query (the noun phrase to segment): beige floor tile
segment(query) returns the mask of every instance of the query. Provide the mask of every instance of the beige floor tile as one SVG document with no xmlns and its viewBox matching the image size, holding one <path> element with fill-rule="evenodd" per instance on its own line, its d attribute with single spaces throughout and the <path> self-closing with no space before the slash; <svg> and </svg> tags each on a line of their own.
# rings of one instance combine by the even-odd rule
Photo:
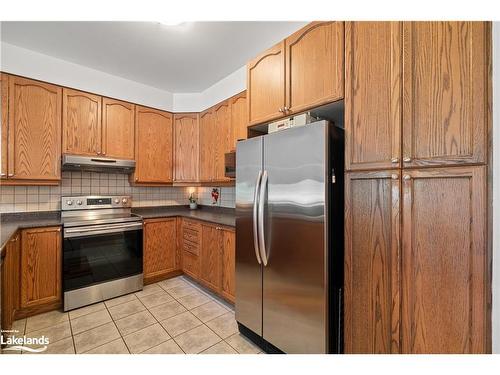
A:
<svg viewBox="0 0 500 375">
<path fill-rule="evenodd" d="M 72 334 L 69 321 L 67 321 L 54 326 L 31 332 L 27 334 L 27 337 L 33 338 L 37 338 L 43 336 L 48 338 L 50 344 L 54 343 L 58 341 L 72 336 Z"/>
<path fill-rule="evenodd" d="M 173 300 L 173 297 L 169 294 L 163 290 L 160 290 L 162 291 L 156 293 L 147 295 L 148 296 L 138 297 L 141 301 L 148 309 L 162 304 Z"/>
<path fill-rule="evenodd" d="M 197 307 L 211 301 L 211 298 L 204 294 L 200 292 L 196 292 L 194 293 L 184 297 L 178 298 L 178 302 L 179 302 L 189 310 Z"/>
<path fill-rule="evenodd" d="M 26 351 L 23 351 L 23 354 L 75 354 L 75 351 L 72 336 L 67 338 L 48 345 L 48 347 L 46 351 L 38 353 L 34 353 Z"/>
<path fill-rule="evenodd" d="M 164 320 L 179 314 L 187 310 L 181 304 L 176 301 L 172 301 L 155 307 L 149 310 L 158 321 Z"/>
<path fill-rule="evenodd" d="M 142 353 L 143 354 L 184 354 L 184 353 L 174 340 L 171 339 L 161 344 L 151 348 Z"/>
<path fill-rule="evenodd" d="M 69 320 L 68 313 L 64 313 L 57 310 L 52 311 L 27 318 L 26 327 L 26 333 L 57 325 L 61 323 L 65 322 Z"/>
<path fill-rule="evenodd" d="M 145 296 L 159 292 L 164 290 L 156 283 L 154 284 L 150 284 L 143 287 L 143 290 L 135 293 L 136 297 L 140 298 Z"/>
<path fill-rule="evenodd" d="M 69 312 L 69 318 L 71 319 L 75 319 L 85 315 L 89 314 L 106 309 L 106 308 L 103 302 L 99 302 L 101 303 L 98 303 L 83 307 Z"/>
<path fill-rule="evenodd" d="M 194 354 L 199 353 L 208 348 L 221 341 L 221 339 L 206 326 L 202 325 L 195 328 L 176 337 L 175 340 L 185 353 L 190 354 Z"/>
<path fill-rule="evenodd" d="M 102 325 L 112 321 L 111 317 L 107 310 L 103 310 L 88 314 L 75 319 L 70 320 L 71 324 L 72 331 L 74 335 L 91 329 Z"/>
<path fill-rule="evenodd" d="M 160 322 L 162 325 L 172 337 L 178 336 L 178 335 L 190 330 L 202 324 L 202 322 L 189 312 L 185 312 L 167 319 Z"/>
<path fill-rule="evenodd" d="M 193 286 L 187 285 L 180 285 L 182 286 L 177 286 L 170 289 L 168 289 L 168 293 L 173 297 L 176 299 L 184 297 L 188 295 L 193 294 L 198 292 L 198 289 L 194 288 Z"/>
<path fill-rule="evenodd" d="M 238 332 L 238 328 L 236 320 L 234 315 L 231 311 L 205 323 L 208 327 L 214 331 L 217 335 L 224 339 Z"/>
<path fill-rule="evenodd" d="M 180 276 L 178 277 L 177 277 L 161 281 L 162 282 L 157 283 L 160 287 L 168 291 L 170 289 L 181 286 L 188 286 L 188 285 L 184 279 Z"/>
<path fill-rule="evenodd" d="M 109 312 L 114 320 L 117 320 L 133 314 L 142 311 L 146 309 L 144 305 L 137 299 L 127 302 L 108 308 Z"/>
<path fill-rule="evenodd" d="M 203 351 L 202 354 L 238 354 L 231 346 L 224 341 L 222 341 Z"/>
<path fill-rule="evenodd" d="M 74 336 L 74 340 L 77 353 L 82 353 L 88 351 L 104 344 L 120 338 L 119 332 L 113 322 L 106 324 L 84 332 Z"/>
<path fill-rule="evenodd" d="M 25 332 L 26 324 L 26 320 L 28 319 L 21 319 L 13 322 L 12 326 L 12 330 L 17 331 L 16 335 L 23 335 Z"/>
<path fill-rule="evenodd" d="M 237 333 L 224 340 L 229 344 L 229 345 L 235 349 L 238 353 L 243 354 L 255 354 L 260 353 L 261 349 L 246 338 L 238 333 Z"/>
<path fill-rule="evenodd" d="M 158 323 L 128 335 L 124 337 L 125 342 L 131 353 L 140 353 L 151 348 L 160 344 L 170 339 L 170 337 L 167 332 L 163 329 L 161 325 Z"/>
<path fill-rule="evenodd" d="M 115 340 L 86 352 L 86 354 L 129 354 L 129 352 L 122 338 L 118 338 L 120 339 Z"/>
<path fill-rule="evenodd" d="M 226 313 L 228 311 L 219 304 L 214 301 L 212 301 L 205 304 L 195 308 L 190 311 L 199 319 L 204 322 L 206 322 Z"/>
<path fill-rule="evenodd" d="M 132 293 L 130 294 L 125 295 L 112 299 L 108 300 L 104 302 L 106 306 L 106 307 L 110 308 L 118 305 L 121 304 L 132 301 L 137 300 L 136 296 Z"/>
<path fill-rule="evenodd" d="M 143 311 L 138 313 L 130 315 L 124 318 L 115 321 L 115 323 L 122 336 L 124 336 L 156 323 L 156 319 L 147 311 Z"/>
</svg>

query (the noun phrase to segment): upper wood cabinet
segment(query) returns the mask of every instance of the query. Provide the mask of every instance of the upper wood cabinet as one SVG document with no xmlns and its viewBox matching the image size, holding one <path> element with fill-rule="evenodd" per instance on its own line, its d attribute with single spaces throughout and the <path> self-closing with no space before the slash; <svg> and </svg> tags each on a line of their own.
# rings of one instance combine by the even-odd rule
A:
<svg viewBox="0 0 500 375">
<path fill-rule="evenodd" d="M 429 166 L 474 163 L 482 163 L 486 162 L 487 132 L 489 117 L 488 102 L 491 68 L 490 44 L 491 36 L 489 22 L 404 22 L 403 27 L 404 54 L 403 65 L 403 158 L 405 167 Z"/>
<path fill-rule="evenodd" d="M 63 90 L 63 105 L 62 126 L 63 130 L 62 145 L 63 153 L 81 155 L 87 155 L 92 156 L 101 154 L 101 108 L 102 98 L 99 96 L 65 88 Z"/>
<path fill-rule="evenodd" d="M 486 200 L 485 166 L 408 170 L 404 171 L 402 186 L 403 195 L 402 262 L 402 284 L 401 305 L 402 309 L 401 342 L 402 353 L 485 353 L 492 349 L 488 347 L 488 294 L 486 284 L 488 269 L 486 245 Z"/>
<path fill-rule="evenodd" d="M 199 115 L 196 113 L 185 113 L 183 114 L 175 114 L 174 119 L 174 182 L 197 182 L 199 178 Z"/>
<path fill-rule="evenodd" d="M 400 286 L 399 273 L 400 251 L 400 184 L 400 171 L 353 172 L 345 175 L 345 214 L 344 319 L 344 345 L 346 353 L 356 353 L 367 354 L 384 353 L 399 353 L 399 292 Z"/>
<path fill-rule="evenodd" d="M 245 91 L 229 99 L 231 110 L 231 127 L 233 135 L 233 139 L 230 148 L 235 150 L 236 148 L 237 141 L 247 139 L 248 116 L 247 111 L 248 111 L 247 104 L 246 91 Z"/>
<path fill-rule="evenodd" d="M 214 115 L 214 138 L 213 138 L 215 153 L 215 168 L 214 181 L 224 181 L 229 179 L 225 177 L 225 153 L 229 152 L 232 148 L 233 136 L 231 124 L 231 111 L 230 102 L 227 100 L 214 107 L 213 111 Z"/>
<path fill-rule="evenodd" d="M 235 232 L 227 229 L 222 229 L 222 234 L 221 275 L 221 293 L 223 297 L 230 301 L 234 303 L 235 299 Z"/>
<path fill-rule="evenodd" d="M 285 43 L 282 41 L 255 58 L 247 64 L 247 89 L 248 113 L 249 125 L 256 124 L 284 116 L 283 109 L 285 106 Z"/>
<path fill-rule="evenodd" d="M 285 52 L 286 60 L 285 65 L 286 107 L 285 112 L 296 113 L 326 103 L 344 98 L 344 22 L 312 22 L 285 39 Z"/>
<path fill-rule="evenodd" d="M 21 246 L 21 308 L 25 308 L 38 307 L 42 305 L 59 303 L 61 299 L 62 281 L 61 283 L 62 266 L 61 231 L 61 227 L 48 227 L 44 228 L 26 229 L 22 231 Z"/>
<path fill-rule="evenodd" d="M 216 137 L 215 132 L 215 121 L 212 109 L 208 109 L 200 114 L 199 144 L 200 149 L 199 170 L 201 182 L 212 182 L 215 178 L 215 163 L 216 145 L 215 141 Z"/>
<path fill-rule="evenodd" d="M 150 219 L 144 221 L 144 252 L 143 256 L 144 262 L 144 278 L 146 282 L 153 282 L 165 277 L 176 270 L 180 269 L 180 265 L 177 260 L 176 223 L 176 217 L 172 218 Z"/>
<path fill-rule="evenodd" d="M 8 144 L 7 148 L 8 154 L 8 178 L 19 184 L 26 183 L 57 183 L 61 177 L 60 169 L 61 163 L 61 113 L 62 91 L 60 87 L 15 76 L 9 76 L 8 123 Z"/>
<path fill-rule="evenodd" d="M 145 107 L 136 106 L 136 137 L 136 167 L 132 179 L 134 183 L 159 184 L 170 184 L 173 180 L 173 119 L 173 114 Z"/>
<path fill-rule="evenodd" d="M 399 167 L 401 162 L 401 137 L 402 101 L 401 97 L 402 83 L 402 22 L 346 22 L 345 29 L 346 82 L 345 101 L 345 166 L 347 170 L 385 169 Z"/>
<path fill-rule="evenodd" d="M 103 110 L 102 119 L 102 155 L 110 158 L 125 159 L 134 159 L 134 125 L 135 105 L 130 103 L 125 102 L 108 98 L 102 98 L 102 105 Z"/>
<path fill-rule="evenodd" d="M 0 73 L 0 100 L 1 120 L 1 152 L 0 159 L 1 157 L 0 168 L 0 178 L 7 178 L 8 170 L 8 104 L 8 77 L 5 73 Z"/>
</svg>

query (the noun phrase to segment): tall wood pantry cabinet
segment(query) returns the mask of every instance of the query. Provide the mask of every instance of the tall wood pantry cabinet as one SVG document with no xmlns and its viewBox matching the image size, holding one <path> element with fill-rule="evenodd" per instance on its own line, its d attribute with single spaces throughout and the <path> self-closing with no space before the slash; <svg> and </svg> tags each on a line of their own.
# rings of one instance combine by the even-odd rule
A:
<svg viewBox="0 0 500 375">
<path fill-rule="evenodd" d="M 491 253 L 487 245 L 487 177 L 488 133 L 491 121 L 490 104 L 491 70 L 491 25 L 487 22 L 346 22 L 345 158 L 346 162 L 345 195 L 345 351 L 349 353 L 487 353 L 491 351 L 490 270 Z"/>
</svg>

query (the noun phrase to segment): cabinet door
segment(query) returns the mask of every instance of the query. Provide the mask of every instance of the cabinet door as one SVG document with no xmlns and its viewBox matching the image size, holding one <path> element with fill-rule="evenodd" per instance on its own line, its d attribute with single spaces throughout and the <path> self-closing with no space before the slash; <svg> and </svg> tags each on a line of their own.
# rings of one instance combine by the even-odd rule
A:
<svg viewBox="0 0 500 375">
<path fill-rule="evenodd" d="M 381 353 L 399 353 L 399 262 L 400 252 L 399 243 L 400 221 L 400 186 L 399 171 L 382 171 L 380 172 L 363 172 L 346 174 L 345 189 L 345 258 L 344 263 L 345 286 L 344 332 L 345 352 L 370 354 Z"/>
<path fill-rule="evenodd" d="M 200 113 L 200 132 L 199 136 L 200 152 L 200 181 L 205 182 L 209 182 L 215 180 L 215 157 L 216 149 L 214 129 L 214 115 L 211 109 Z"/>
<path fill-rule="evenodd" d="M 224 230 L 222 232 L 222 273 L 221 292 L 222 296 L 232 302 L 236 301 L 235 300 L 235 235 L 234 231 Z"/>
<path fill-rule="evenodd" d="M 8 153 L 7 149 L 8 145 L 8 76 L 4 73 L 0 73 L 0 94 L 1 102 L 0 100 L 1 122 L 1 152 L 0 159 L 1 157 L 0 170 L 0 178 L 6 178 L 7 174 L 8 164 L 7 165 Z"/>
<path fill-rule="evenodd" d="M 233 138 L 231 127 L 231 110 L 229 101 L 226 100 L 218 105 L 214 108 L 214 122 L 215 144 L 214 146 L 215 150 L 215 181 L 224 181 L 229 179 L 225 177 L 225 153 L 230 151 Z"/>
<path fill-rule="evenodd" d="M 286 73 L 285 83 L 286 89 L 286 107 L 291 113 L 295 113 L 343 98 L 344 94 L 344 22 L 312 22 L 289 37 L 285 39 Z"/>
<path fill-rule="evenodd" d="M 235 151 L 236 145 L 238 140 L 243 140 L 247 139 L 247 132 L 248 120 L 247 107 L 246 90 L 230 99 L 231 111 L 231 125 L 232 129 L 233 137 L 232 143 L 230 149 Z"/>
<path fill-rule="evenodd" d="M 177 267 L 176 261 L 177 253 L 176 226 L 176 218 L 166 218 L 164 219 L 155 219 L 145 220 L 144 227 L 144 248 L 143 259 L 144 259 L 143 268 L 145 282 L 157 280 L 171 272 L 175 271 Z"/>
<path fill-rule="evenodd" d="M 19 307 L 19 289 L 20 247 L 20 234 L 18 233 L 7 243 L 5 251 L 6 251 L 5 257 L 3 261 L 1 273 L 2 278 L 1 283 L 2 288 L 1 292 L 1 296 L 2 322 L 1 320 L 2 329 L 11 329 L 14 320 L 15 312 Z"/>
<path fill-rule="evenodd" d="M 63 121 L 62 119 L 63 136 L 62 140 L 63 146 L 63 153 L 78 155 L 99 155 L 101 152 L 101 97 L 83 92 L 64 88 L 63 91 Z"/>
<path fill-rule="evenodd" d="M 61 111 L 62 91 L 60 87 L 14 76 L 9 76 L 9 122 L 8 173 L 11 178 L 21 180 L 60 180 L 61 150 Z"/>
<path fill-rule="evenodd" d="M 270 120 L 278 118 L 284 115 L 283 110 L 285 106 L 285 43 L 282 41 L 252 60 L 247 64 L 248 116 L 250 125 L 258 124 Z"/>
<path fill-rule="evenodd" d="M 347 170 L 359 170 L 395 168 L 400 167 L 402 106 L 401 96 L 402 84 L 402 22 L 346 22 L 346 81 L 345 104 L 345 164 Z"/>
<path fill-rule="evenodd" d="M 221 288 L 221 231 L 215 226 L 202 224 L 201 264 L 200 277 L 203 283 L 214 291 L 219 292 Z"/>
<path fill-rule="evenodd" d="M 38 306 L 50 303 L 58 303 L 61 299 L 61 275 L 62 271 L 61 232 L 60 227 L 50 227 L 46 228 L 27 229 L 22 231 L 21 246 L 21 307 L 25 308 Z"/>
<path fill-rule="evenodd" d="M 490 24 L 486 22 L 404 22 L 403 31 L 404 48 L 403 69 L 403 159 L 405 167 L 468 164 L 486 162 L 487 136 L 487 125 L 489 120 L 488 99 L 491 63 L 490 58 Z"/>
<path fill-rule="evenodd" d="M 191 114 L 175 114 L 174 119 L 174 180 L 178 182 L 197 182 L 199 178 L 199 125 L 198 114 L 193 113 Z"/>
<path fill-rule="evenodd" d="M 138 183 L 171 183 L 173 179 L 173 114 L 166 112 L 138 106 L 136 108 L 136 168 L 134 174 L 134 180 Z"/>
<path fill-rule="evenodd" d="M 102 155 L 110 158 L 125 159 L 134 159 L 134 119 L 135 105 L 129 103 L 108 98 L 103 98 L 102 101 L 103 112 L 102 117 Z"/>
<path fill-rule="evenodd" d="M 404 172 L 402 187 L 403 194 L 402 265 L 402 326 L 402 353 L 487 353 L 487 296 L 485 290 L 487 267 L 485 235 L 486 231 L 486 203 L 485 166 L 473 167 L 408 170 Z"/>
</svg>

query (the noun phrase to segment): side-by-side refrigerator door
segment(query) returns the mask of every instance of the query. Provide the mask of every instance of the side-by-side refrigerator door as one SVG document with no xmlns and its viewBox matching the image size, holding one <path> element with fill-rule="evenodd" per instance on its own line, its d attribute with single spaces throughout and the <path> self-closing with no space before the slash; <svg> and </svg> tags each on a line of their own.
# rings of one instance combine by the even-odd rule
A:
<svg viewBox="0 0 500 375">
<path fill-rule="evenodd" d="M 257 334 L 262 336 L 262 266 L 258 247 L 257 226 L 258 193 L 262 173 L 263 137 L 257 137 L 244 141 L 238 142 L 236 156 L 236 280 L 236 301 L 235 306 L 236 320 Z"/>
<path fill-rule="evenodd" d="M 327 353 L 327 281 L 326 268 L 327 256 L 325 248 L 325 182 L 327 155 L 327 122 L 319 122 L 302 127 L 274 133 L 264 137 L 264 166 L 260 198 L 263 204 L 263 216 L 261 242 L 263 265 L 263 338 L 286 353 L 294 354 L 305 353 Z"/>
</svg>

